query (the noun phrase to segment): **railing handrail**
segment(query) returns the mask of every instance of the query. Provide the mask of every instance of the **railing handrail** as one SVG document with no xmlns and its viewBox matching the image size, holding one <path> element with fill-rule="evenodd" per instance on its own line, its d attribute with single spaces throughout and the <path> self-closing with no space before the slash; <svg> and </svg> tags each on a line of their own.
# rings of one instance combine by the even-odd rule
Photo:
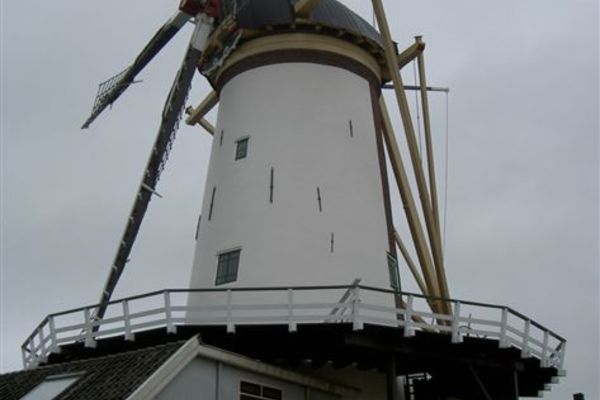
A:
<svg viewBox="0 0 600 400">
<path fill-rule="evenodd" d="M 509 306 L 451 298 L 432 296 L 427 296 L 422 294 L 410 292 L 398 291 L 358 284 L 360 285 L 335 285 L 301 286 L 243 287 L 221 288 L 197 288 L 193 289 L 175 288 L 160 290 L 138 295 L 130 296 L 113 300 L 107 303 L 107 306 L 120 303 L 124 301 L 130 301 L 162 295 L 166 292 L 173 293 L 203 293 L 226 292 L 229 290 L 233 292 L 260 292 L 283 291 L 291 290 L 298 291 L 323 290 L 332 290 L 347 289 L 355 287 L 371 291 L 403 296 L 410 296 L 432 301 L 439 301 L 469 305 L 494 309 L 506 309 L 515 316 L 524 320 L 530 320 L 532 325 L 543 331 L 548 331 L 550 335 L 561 341 L 566 341 L 566 339 L 514 309 Z M 97 303 L 54 313 L 48 314 L 44 320 L 40 323 L 29 338 L 46 322 L 49 317 L 56 317 L 98 307 L 101 305 Z"/>
<path fill-rule="evenodd" d="M 529 339 L 540 348 L 539 341 L 530 336 L 529 331 L 530 327 L 534 327 L 544 332 L 543 357 L 551 346 L 547 346 L 547 337 L 552 337 L 560 342 L 551 352 L 547 358 L 558 357 L 562 360 L 566 343 L 564 338 L 526 316 L 507 306 L 449 298 L 438 297 L 408 292 L 403 292 L 357 284 L 346 285 L 295 286 L 249 287 L 178 289 L 166 289 L 113 300 L 105 304 L 106 307 L 159 296 L 169 299 L 172 294 L 219 293 L 228 293 L 228 300 L 233 293 L 293 292 L 339 290 L 351 290 L 372 292 L 423 299 L 429 302 L 434 301 L 452 303 L 457 311 L 464 305 L 497 310 L 502 310 L 501 337 L 501 342 L 515 343 L 515 339 L 506 336 L 506 317 L 509 313 L 523 321 L 526 330 L 524 335 L 521 331 L 513 331 L 512 333 L 523 338 L 523 353 L 532 349 L 528 344 Z M 87 315 L 92 315 L 91 311 L 101 304 L 92 304 L 50 314 L 44 318 L 27 338 L 22 346 L 24 360 L 30 353 L 30 358 L 35 360 L 38 352 L 49 353 L 46 343 L 50 339 L 50 347 L 55 346 L 56 334 L 54 327 L 55 318 L 63 316 L 82 312 Z M 170 315 L 172 306 L 169 300 L 165 300 L 165 304 L 161 307 L 167 314 L 167 322 L 169 329 L 173 329 Z M 85 327 L 102 325 L 102 320 L 86 322 Z M 49 324 L 50 336 L 44 337 L 43 329 Z M 457 327 L 453 327 L 453 341 L 457 331 Z M 467 317 L 458 315 L 454 322 Z M 424 317 L 429 314 L 420 310 L 420 315 Z M 431 323 L 432 328 L 437 329 L 442 327 L 436 327 L 435 323 Z M 40 344 L 35 346 L 36 336 Z M 290 308 L 294 304 L 290 297 Z M 117 317 L 128 319 L 128 315 Z M 479 319 L 479 324 L 486 322 Z M 62 327 L 64 332 L 67 327 Z M 361 326 L 360 322 L 355 326 Z M 297 307 L 302 305 L 296 303 Z"/>
</svg>

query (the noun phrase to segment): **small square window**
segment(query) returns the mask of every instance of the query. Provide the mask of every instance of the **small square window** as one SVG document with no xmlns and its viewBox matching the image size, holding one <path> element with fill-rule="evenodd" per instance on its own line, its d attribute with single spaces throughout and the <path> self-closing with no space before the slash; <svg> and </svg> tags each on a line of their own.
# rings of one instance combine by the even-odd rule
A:
<svg viewBox="0 0 600 400">
<path fill-rule="evenodd" d="M 237 250 L 229 251 L 218 255 L 218 260 L 217 273 L 216 278 L 215 285 L 220 285 L 237 281 L 239 263 L 241 251 L 240 249 Z"/>
<path fill-rule="evenodd" d="M 248 149 L 249 138 L 247 137 L 243 138 L 236 141 L 236 149 L 235 160 L 239 160 L 245 158 L 246 158 Z"/>
</svg>

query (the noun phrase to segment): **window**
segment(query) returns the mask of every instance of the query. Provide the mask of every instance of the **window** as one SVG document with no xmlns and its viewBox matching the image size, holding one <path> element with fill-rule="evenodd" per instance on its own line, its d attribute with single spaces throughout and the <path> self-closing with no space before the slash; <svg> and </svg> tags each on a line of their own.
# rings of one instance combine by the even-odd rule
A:
<svg viewBox="0 0 600 400">
<path fill-rule="evenodd" d="M 240 400 L 283 400 L 283 394 L 281 390 L 275 388 L 257 384 L 244 381 L 240 381 Z"/>
<path fill-rule="evenodd" d="M 79 379 L 83 375 L 80 373 L 76 374 L 66 374 L 50 376 L 46 377 L 45 380 L 20 399 L 22 400 L 49 400 L 54 398 L 65 390 Z"/>
<path fill-rule="evenodd" d="M 237 140 L 236 143 L 236 149 L 235 160 L 239 160 L 245 158 L 246 158 L 247 155 L 249 138 L 247 136 L 246 138 L 242 138 Z"/>
<path fill-rule="evenodd" d="M 400 281 L 398 269 L 398 264 L 397 259 L 393 255 L 388 252 L 387 255 L 388 265 L 390 280 L 390 286 L 396 291 L 400 290 Z"/>
<path fill-rule="evenodd" d="M 218 255 L 218 260 L 217 273 L 216 278 L 215 285 L 220 285 L 236 281 L 237 279 L 239 262 L 240 259 L 241 249 L 225 252 Z"/>
</svg>

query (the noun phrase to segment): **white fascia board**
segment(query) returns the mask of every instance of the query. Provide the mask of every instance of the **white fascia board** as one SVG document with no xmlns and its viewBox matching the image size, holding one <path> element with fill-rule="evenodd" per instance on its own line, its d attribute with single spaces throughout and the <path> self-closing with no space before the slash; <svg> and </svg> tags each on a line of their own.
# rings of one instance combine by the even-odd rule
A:
<svg viewBox="0 0 600 400">
<path fill-rule="evenodd" d="M 140 386 L 129 396 L 127 400 L 145 400 L 154 398 L 193 360 L 198 357 L 215 361 L 220 363 L 266 376 L 341 396 L 345 398 L 355 398 L 360 394 L 360 390 L 349 386 L 342 385 L 311 377 L 250 359 L 246 357 L 210 346 L 199 344 L 198 336 L 194 336 L 179 349 Z"/>
<path fill-rule="evenodd" d="M 158 395 L 197 355 L 199 346 L 198 337 L 194 336 L 183 345 L 139 387 L 126 399 L 131 400 L 144 400 L 151 399 Z"/>
</svg>

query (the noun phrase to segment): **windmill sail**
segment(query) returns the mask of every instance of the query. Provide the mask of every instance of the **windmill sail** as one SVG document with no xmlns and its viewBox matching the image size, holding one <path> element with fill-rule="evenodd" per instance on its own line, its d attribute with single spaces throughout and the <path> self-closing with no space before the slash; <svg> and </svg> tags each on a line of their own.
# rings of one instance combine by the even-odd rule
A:
<svg viewBox="0 0 600 400">
<path fill-rule="evenodd" d="M 100 83 L 91 114 L 81 127 L 83 129 L 87 129 L 91 124 L 108 106 L 113 104 L 128 87 L 133 83 L 135 78 L 141 71 L 177 33 L 191 17 L 189 14 L 179 11 L 162 26 L 143 49 L 131 66 L 104 82 Z"/>
<path fill-rule="evenodd" d="M 175 136 L 195 71 L 202 52 L 190 45 L 170 91 L 163 110 L 161 124 L 152 150 L 124 232 L 107 280 L 101 296 L 100 305 L 95 314 L 95 319 L 102 319 L 113 291 L 124 269 L 149 203 L 166 162 Z"/>
</svg>

